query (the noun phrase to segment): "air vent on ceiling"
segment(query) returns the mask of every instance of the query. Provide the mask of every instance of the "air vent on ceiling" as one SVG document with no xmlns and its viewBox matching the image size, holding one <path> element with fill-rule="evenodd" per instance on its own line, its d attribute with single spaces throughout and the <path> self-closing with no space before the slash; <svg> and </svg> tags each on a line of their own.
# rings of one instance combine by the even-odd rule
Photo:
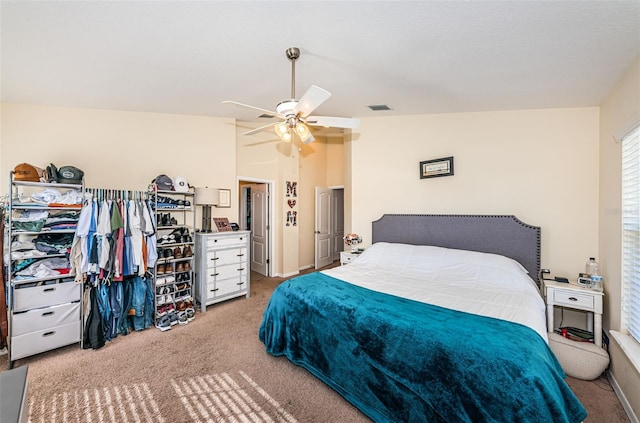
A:
<svg viewBox="0 0 640 423">
<path fill-rule="evenodd" d="M 266 114 L 262 114 L 257 117 L 259 118 L 273 118 L 273 116 L 271 115 Z"/>
<path fill-rule="evenodd" d="M 389 106 L 382 104 L 384 105 L 370 105 L 368 106 L 371 110 L 376 111 L 392 110 L 391 109 Z"/>
</svg>

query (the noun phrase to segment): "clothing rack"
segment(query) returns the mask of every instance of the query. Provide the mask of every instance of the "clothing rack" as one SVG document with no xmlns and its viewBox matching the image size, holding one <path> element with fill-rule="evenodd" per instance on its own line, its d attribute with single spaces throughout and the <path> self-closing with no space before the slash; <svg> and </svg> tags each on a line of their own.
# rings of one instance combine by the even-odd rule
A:
<svg viewBox="0 0 640 423">
<path fill-rule="evenodd" d="M 95 199 L 99 201 L 106 200 L 146 200 L 150 198 L 149 191 L 121 190 L 113 189 L 91 188 L 85 188 L 85 192 L 90 193 L 93 197 Z"/>
</svg>

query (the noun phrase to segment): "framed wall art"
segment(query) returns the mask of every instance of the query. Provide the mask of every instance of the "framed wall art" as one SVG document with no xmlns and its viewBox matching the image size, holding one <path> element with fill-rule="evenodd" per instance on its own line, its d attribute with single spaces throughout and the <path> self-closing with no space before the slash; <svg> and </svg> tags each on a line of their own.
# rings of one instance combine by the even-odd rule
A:
<svg viewBox="0 0 640 423">
<path fill-rule="evenodd" d="M 230 208 L 231 206 L 231 190 L 229 189 L 219 189 L 219 203 L 217 207 L 222 208 Z"/>
<path fill-rule="evenodd" d="M 420 177 L 421 179 L 454 175 L 454 165 L 453 156 L 443 158 L 424 161 L 420 161 Z"/>
</svg>

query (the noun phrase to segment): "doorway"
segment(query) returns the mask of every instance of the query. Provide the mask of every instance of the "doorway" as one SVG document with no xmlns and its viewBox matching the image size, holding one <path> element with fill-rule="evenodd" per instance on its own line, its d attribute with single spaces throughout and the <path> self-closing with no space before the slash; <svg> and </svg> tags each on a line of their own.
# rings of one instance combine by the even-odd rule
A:
<svg viewBox="0 0 640 423">
<path fill-rule="evenodd" d="M 239 225 L 241 229 L 251 231 L 250 240 L 251 271 L 267 277 L 273 275 L 273 261 L 272 254 L 273 248 L 271 230 L 273 226 L 273 206 L 270 193 L 273 192 L 273 181 L 248 178 L 239 178 L 238 183 L 240 196 L 239 209 Z"/>
<path fill-rule="evenodd" d="M 315 269 L 324 267 L 340 259 L 340 252 L 343 251 L 344 221 L 344 191 L 343 187 L 328 188 L 320 187 L 316 187 L 315 196 Z"/>
</svg>

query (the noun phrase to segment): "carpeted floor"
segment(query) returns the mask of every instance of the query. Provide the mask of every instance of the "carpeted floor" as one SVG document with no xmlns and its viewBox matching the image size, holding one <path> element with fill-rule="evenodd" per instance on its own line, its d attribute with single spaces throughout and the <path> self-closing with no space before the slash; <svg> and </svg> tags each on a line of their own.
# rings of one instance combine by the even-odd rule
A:
<svg viewBox="0 0 640 423">
<path fill-rule="evenodd" d="M 234 299 L 208 308 L 207 313 L 198 313 L 195 320 L 184 326 L 175 326 L 167 332 L 150 329 L 117 338 L 99 350 L 83 350 L 75 345 L 16 361 L 15 366 L 29 365 L 30 422 L 164 422 L 168 423 L 220 421 L 239 422 L 363 422 L 370 421 L 341 397 L 303 369 L 291 364 L 284 358 L 276 358 L 266 354 L 257 334 L 263 311 L 273 290 L 283 279 L 251 275 L 251 297 Z M 605 376 L 593 381 L 582 381 L 569 378 L 569 384 L 588 410 L 590 422 L 628 422 L 627 417 Z M 0 356 L 0 368 L 6 369 L 6 356 Z"/>
</svg>

